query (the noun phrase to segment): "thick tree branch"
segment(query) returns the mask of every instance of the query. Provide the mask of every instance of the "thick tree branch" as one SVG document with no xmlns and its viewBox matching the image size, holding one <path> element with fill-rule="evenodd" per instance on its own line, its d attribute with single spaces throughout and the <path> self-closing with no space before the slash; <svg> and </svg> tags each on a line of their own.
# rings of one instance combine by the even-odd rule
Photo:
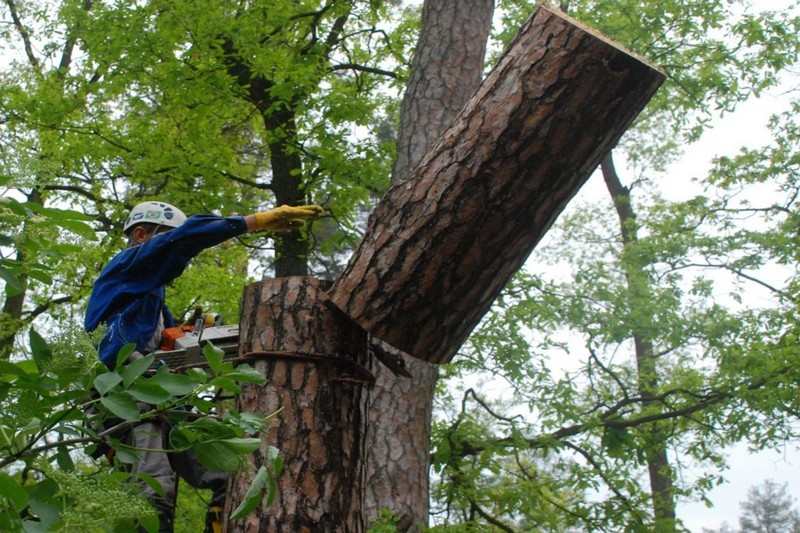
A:
<svg viewBox="0 0 800 533">
<path fill-rule="evenodd" d="M 530 450 L 550 446 L 555 442 L 565 445 L 564 439 L 601 428 L 626 429 L 671 419 L 686 418 L 705 409 L 736 397 L 740 392 L 732 387 L 728 389 L 710 390 L 704 393 L 697 393 L 676 388 L 654 396 L 633 398 L 617 403 L 595 421 L 567 426 L 542 436 L 522 441 Z M 661 411 L 656 413 L 629 417 L 617 416 L 622 409 L 635 404 L 656 403 L 668 404 L 671 398 L 680 395 L 687 396 L 698 401 L 679 408 Z M 515 447 L 521 442 L 518 437 L 502 437 L 484 442 L 473 442 L 461 441 L 458 448 L 453 449 L 461 456 L 475 455 L 491 447 Z M 772 380 L 786 375 L 793 368 L 786 366 L 746 385 L 745 390 L 750 391 L 759 390 Z"/>
<path fill-rule="evenodd" d="M 375 74 L 395 79 L 397 78 L 397 74 L 394 72 L 378 68 L 352 63 L 342 63 L 331 66 L 331 71 L 336 71 L 347 70 L 363 72 Z"/>
<path fill-rule="evenodd" d="M 40 65 L 39 61 L 34 52 L 31 39 L 31 36 L 18 15 L 16 4 L 15 0 L 6 0 L 14 25 L 23 41 L 26 55 L 30 64 L 39 76 L 41 76 Z"/>
<path fill-rule="evenodd" d="M 222 171 L 221 174 L 225 177 L 231 180 L 244 185 L 258 189 L 263 190 L 271 190 L 271 183 L 260 183 L 256 181 L 250 180 L 237 175 L 235 175 L 226 171 Z"/>
<path fill-rule="evenodd" d="M 33 321 L 34 319 L 43 314 L 53 307 L 54 305 L 58 305 L 71 302 L 75 299 L 71 296 L 63 296 L 63 297 L 52 299 L 45 303 L 41 304 L 29 312 L 27 315 L 26 321 L 29 322 Z"/>
</svg>

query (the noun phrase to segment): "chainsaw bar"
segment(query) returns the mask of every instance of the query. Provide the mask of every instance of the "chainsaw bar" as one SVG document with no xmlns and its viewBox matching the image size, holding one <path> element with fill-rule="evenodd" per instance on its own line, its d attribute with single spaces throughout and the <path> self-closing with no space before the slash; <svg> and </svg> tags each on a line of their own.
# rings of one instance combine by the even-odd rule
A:
<svg viewBox="0 0 800 533">
<path fill-rule="evenodd" d="M 203 349 L 207 343 L 211 343 L 217 348 L 223 350 L 225 358 L 235 357 L 238 353 L 239 347 L 239 325 L 223 325 L 219 326 L 211 326 L 202 328 L 199 335 L 190 334 L 175 339 L 173 350 L 158 350 L 152 353 L 155 357 L 154 366 L 159 367 L 165 365 L 170 368 L 176 368 L 187 365 L 205 362 L 206 358 L 203 354 Z"/>
</svg>

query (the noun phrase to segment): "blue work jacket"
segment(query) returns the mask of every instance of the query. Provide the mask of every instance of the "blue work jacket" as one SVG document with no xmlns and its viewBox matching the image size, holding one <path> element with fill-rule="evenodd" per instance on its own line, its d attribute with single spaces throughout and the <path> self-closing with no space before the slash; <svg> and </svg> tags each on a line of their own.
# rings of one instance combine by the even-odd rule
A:
<svg viewBox="0 0 800 533">
<path fill-rule="evenodd" d="M 169 327 L 174 325 L 172 317 L 165 305 L 165 286 L 182 274 L 191 259 L 205 249 L 246 232 L 246 224 L 243 216 L 223 217 L 213 215 L 195 215 L 188 218 L 183 225 L 170 231 L 155 235 L 143 243 L 124 250 L 114 257 L 103 270 L 96 281 L 86 310 L 84 327 L 89 333 L 102 324 L 106 324 L 107 330 L 98 348 L 100 360 L 110 368 L 114 368 L 119 350 L 128 343 L 135 343 L 137 352 L 146 353 L 146 348 L 156 334 L 160 326 Z"/>
</svg>

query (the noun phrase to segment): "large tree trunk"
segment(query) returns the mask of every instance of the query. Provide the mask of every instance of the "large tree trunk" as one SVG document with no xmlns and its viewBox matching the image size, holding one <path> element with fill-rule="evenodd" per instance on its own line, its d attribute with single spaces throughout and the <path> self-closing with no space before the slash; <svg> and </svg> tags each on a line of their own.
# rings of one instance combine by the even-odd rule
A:
<svg viewBox="0 0 800 533">
<path fill-rule="evenodd" d="M 633 338 L 637 368 L 639 392 L 644 400 L 645 407 L 652 404 L 648 401 L 658 390 L 657 358 L 652 341 L 648 334 L 655 320 L 652 312 L 648 311 L 652 297 L 648 277 L 641 262 L 635 259 L 630 258 L 624 261 L 628 292 L 628 300 L 636 317 L 633 329 Z M 667 435 L 657 424 L 653 424 L 648 431 L 644 449 L 647 461 L 656 530 L 660 532 L 673 532 L 676 527 L 676 513 L 673 482 L 673 472 L 667 454 Z M 616 171 L 611 153 L 604 158 L 601 167 L 603 176 L 616 210 L 621 230 L 622 245 L 626 248 L 637 245 L 638 237 L 636 226 L 636 216 L 630 197 L 630 190 L 623 186 Z M 631 255 L 623 252 L 623 256 Z"/>
<path fill-rule="evenodd" d="M 372 215 L 364 239 L 330 293 L 333 302 L 376 337 L 416 357 L 438 364 L 449 361 L 514 273 L 519 268 L 563 208 L 614 145 L 664 80 L 663 73 L 549 8 L 539 7 L 455 122 L 407 180 L 390 188 Z"/>
<path fill-rule="evenodd" d="M 237 400 L 240 411 L 271 413 L 279 411 L 268 434 L 268 444 L 279 448 L 286 465 L 278 479 L 277 498 L 270 508 L 259 507 L 245 519 L 228 524 L 228 531 L 259 532 L 311 533 L 337 531 L 360 532 L 366 529 L 363 511 L 365 445 L 367 426 L 364 415 L 373 378 L 365 369 L 369 365 L 367 336 L 364 331 L 328 303 L 322 281 L 306 277 L 291 277 L 261 281 L 245 288 L 242 306 L 240 354 L 264 357 L 253 365 L 267 377 L 267 385 L 246 387 Z M 268 461 L 263 453 L 250 457 L 254 468 L 239 472 L 232 481 L 224 516 L 229 516 L 244 496 L 254 472 Z"/>
<path fill-rule="evenodd" d="M 412 65 L 411 75 L 403 101 L 397 145 L 398 155 L 393 168 L 392 182 L 397 183 L 410 176 L 412 170 L 451 123 L 480 84 L 487 41 L 493 10 L 494 0 L 474 0 L 454 2 L 450 0 L 427 0 L 423 5 L 421 30 Z M 374 368 L 377 380 L 371 395 L 368 441 L 366 512 L 371 523 L 382 509 L 388 509 L 395 515 L 397 528 L 402 531 L 420 531 L 420 524 L 427 524 L 429 506 L 430 428 L 434 387 L 437 375 L 437 366 L 406 355 L 400 355 L 411 377 L 397 376 L 381 364 Z"/>
</svg>

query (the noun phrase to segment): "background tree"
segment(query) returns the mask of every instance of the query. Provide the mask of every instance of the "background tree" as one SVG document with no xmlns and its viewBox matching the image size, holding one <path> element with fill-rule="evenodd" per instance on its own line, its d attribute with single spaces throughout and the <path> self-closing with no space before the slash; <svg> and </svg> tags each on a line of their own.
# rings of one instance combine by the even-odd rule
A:
<svg viewBox="0 0 800 533">
<path fill-rule="evenodd" d="M 741 533 L 767 533 L 790 532 L 795 533 L 800 530 L 800 515 L 795 505 L 795 499 L 788 493 L 787 484 L 780 485 L 772 480 L 767 480 L 760 486 L 753 486 L 748 489 L 747 499 L 740 504 L 742 513 L 739 519 Z"/>
</svg>

